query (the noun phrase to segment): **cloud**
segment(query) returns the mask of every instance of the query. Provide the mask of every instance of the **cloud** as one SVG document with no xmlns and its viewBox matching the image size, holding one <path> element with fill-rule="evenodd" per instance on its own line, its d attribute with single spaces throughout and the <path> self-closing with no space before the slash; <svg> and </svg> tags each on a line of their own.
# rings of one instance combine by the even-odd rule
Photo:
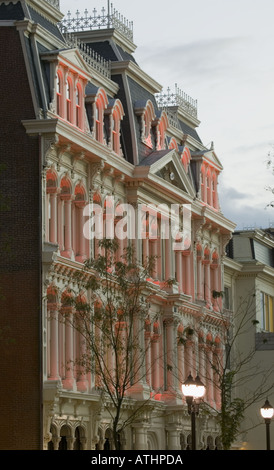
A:
<svg viewBox="0 0 274 470">
<path fill-rule="evenodd" d="M 197 81 L 200 85 L 205 81 L 210 80 L 211 84 L 219 80 L 225 75 L 227 81 L 229 77 L 238 75 L 240 71 L 244 71 L 244 65 L 242 55 L 239 51 L 246 47 L 248 42 L 246 37 L 220 37 L 218 38 L 212 38 L 188 43 L 172 44 L 164 47 L 153 43 L 149 46 L 141 47 L 139 52 L 142 57 L 142 67 L 152 70 L 155 77 L 155 72 L 160 71 L 168 75 L 175 73 L 177 78 L 181 76 L 184 81 L 191 80 Z"/>
</svg>

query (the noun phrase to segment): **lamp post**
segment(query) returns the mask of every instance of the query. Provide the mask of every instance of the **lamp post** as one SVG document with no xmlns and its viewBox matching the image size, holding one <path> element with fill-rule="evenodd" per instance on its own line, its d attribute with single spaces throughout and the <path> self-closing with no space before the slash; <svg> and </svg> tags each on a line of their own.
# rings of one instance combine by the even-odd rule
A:
<svg viewBox="0 0 274 470">
<path fill-rule="evenodd" d="M 196 450 L 196 414 L 198 417 L 199 411 L 199 406 L 201 398 L 205 395 L 205 387 L 201 381 L 198 375 L 195 380 L 193 378 L 191 374 L 189 374 L 188 378 L 182 385 L 182 392 L 186 399 L 188 407 L 188 412 L 191 416 L 191 434 L 192 450 Z"/>
<path fill-rule="evenodd" d="M 272 418 L 274 414 L 274 410 L 272 406 L 270 404 L 267 398 L 265 402 L 265 403 L 261 409 L 260 410 L 261 416 L 264 418 L 266 426 L 266 450 L 270 450 L 270 423 Z"/>
</svg>

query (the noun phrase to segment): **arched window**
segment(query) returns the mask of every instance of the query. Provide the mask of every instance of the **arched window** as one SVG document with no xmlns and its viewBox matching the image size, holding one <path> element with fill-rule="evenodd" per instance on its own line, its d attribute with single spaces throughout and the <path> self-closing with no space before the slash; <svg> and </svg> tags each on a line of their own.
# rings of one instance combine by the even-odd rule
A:
<svg viewBox="0 0 274 470">
<path fill-rule="evenodd" d="M 112 148 L 115 153 L 119 155 L 121 154 L 120 136 L 121 120 L 123 119 L 124 113 L 123 107 L 121 102 L 119 101 L 121 100 L 116 100 L 114 105 L 112 109 L 112 113 L 110 118 L 111 120 L 111 133 L 112 135 L 110 137 L 112 145 Z"/>
<path fill-rule="evenodd" d="M 56 97 L 56 102 L 57 100 L 56 107 L 56 111 L 59 116 L 63 115 L 62 114 L 62 88 L 63 90 L 62 83 L 62 76 L 60 71 L 58 71 L 57 74 L 57 78 Z"/>
<path fill-rule="evenodd" d="M 203 164 L 201 168 L 201 200 L 204 202 L 206 202 L 206 168 L 204 164 Z"/>
<path fill-rule="evenodd" d="M 112 147 L 114 151 L 114 152 L 118 154 L 120 149 L 119 129 L 119 120 L 118 116 L 116 112 L 115 111 L 113 115 L 112 128 Z"/>
<path fill-rule="evenodd" d="M 183 152 L 181 157 L 182 163 L 184 167 L 186 172 L 187 172 L 191 157 L 190 151 L 188 147 L 184 147 Z"/>
<path fill-rule="evenodd" d="M 155 114 L 154 107 L 151 101 L 148 101 L 144 114 L 144 135 L 143 140 L 145 144 L 152 148 L 152 143 L 151 132 L 152 122 L 155 118 Z"/>
<path fill-rule="evenodd" d="M 166 145 L 165 144 L 166 132 L 168 125 L 168 120 L 167 116 L 165 112 L 163 112 L 158 128 L 158 135 L 157 150 L 161 150 L 165 149 Z"/>
<path fill-rule="evenodd" d="M 104 139 L 104 111 L 106 108 L 108 103 L 108 99 L 106 94 L 104 90 L 100 88 L 96 96 L 94 106 L 94 133 L 95 139 L 101 143 L 103 143 Z"/>
<path fill-rule="evenodd" d="M 218 209 L 218 201 L 217 184 L 217 174 L 215 170 L 212 176 L 212 206 L 216 209 Z"/>
<path fill-rule="evenodd" d="M 172 137 L 169 143 L 169 144 L 168 148 L 170 149 L 174 149 L 178 151 L 178 145 L 174 137 Z"/>
<path fill-rule="evenodd" d="M 76 125 L 78 128 L 82 128 L 82 92 L 80 84 L 78 84 L 76 88 Z"/>
<path fill-rule="evenodd" d="M 67 79 L 66 84 L 66 105 L 67 121 L 72 122 L 72 83 L 70 79 Z"/>
<path fill-rule="evenodd" d="M 211 172 L 210 168 L 208 168 L 206 176 L 206 182 L 207 200 L 207 204 L 211 205 L 211 194 L 212 196 L 211 189 L 212 189 L 211 182 Z"/>
</svg>

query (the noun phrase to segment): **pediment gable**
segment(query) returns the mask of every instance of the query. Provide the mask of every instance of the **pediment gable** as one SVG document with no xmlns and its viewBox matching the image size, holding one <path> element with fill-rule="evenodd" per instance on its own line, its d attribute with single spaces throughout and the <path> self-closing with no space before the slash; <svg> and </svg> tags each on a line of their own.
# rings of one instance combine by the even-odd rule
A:
<svg viewBox="0 0 274 470">
<path fill-rule="evenodd" d="M 217 169 L 219 172 L 223 170 L 223 167 L 213 148 L 204 151 L 192 152 L 192 158 L 195 159 L 200 159 L 205 162 L 206 162 Z"/>
<path fill-rule="evenodd" d="M 185 170 L 184 166 L 178 153 L 175 149 L 170 150 L 152 152 L 148 157 L 145 157 L 139 166 L 145 167 L 149 167 L 148 175 L 154 175 L 161 178 L 169 184 L 185 192 L 191 196 L 191 197 L 195 197 L 195 190 L 193 186 L 192 181 L 191 174 Z"/>
<path fill-rule="evenodd" d="M 69 63 L 69 65 L 76 69 L 79 72 L 80 69 L 81 73 L 85 75 L 87 79 L 89 79 L 91 74 L 88 66 L 84 59 L 82 57 L 79 51 L 75 48 L 76 49 L 70 49 L 62 50 L 59 54 L 59 58 Z"/>
</svg>

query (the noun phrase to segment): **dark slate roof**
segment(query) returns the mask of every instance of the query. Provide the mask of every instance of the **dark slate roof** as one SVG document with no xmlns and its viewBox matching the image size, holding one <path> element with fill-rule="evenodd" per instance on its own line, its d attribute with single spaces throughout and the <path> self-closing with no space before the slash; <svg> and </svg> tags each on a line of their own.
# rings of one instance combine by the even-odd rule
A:
<svg viewBox="0 0 274 470">
<path fill-rule="evenodd" d="M 163 158 L 166 155 L 173 151 L 170 149 L 164 149 L 166 150 L 154 151 L 149 155 L 142 159 L 142 160 L 139 164 L 139 166 L 150 166 L 152 165 Z"/>
<path fill-rule="evenodd" d="M 112 43 L 108 40 L 104 41 L 87 43 L 89 47 L 99 54 L 102 57 L 106 60 L 114 61 L 126 61 L 130 60 L 136 64 L 135 58 L 130 54 L 126 52 L 118 45 L 114 43 Z"/>
<path fill-rule="evenodd" d="M 65 42 L 64 38 L 57 25 L 55 25 L 39 14 L 39 13 L 29 6 L 28 7 L 30 14 L 30 19 L 39 24 L 61 41 Z"/>
<path fill-rule="evenodd" d="M 123 79 L 121 75 L 114 75 L 113 80 L 119 85 L 119 89 L 117 97 L 122 103 L 125 114 L 121 123 L 121 144 L 124 157 L 127 161 L 133 164 L 133 154 L 131 134 L 131 127 L 127 99 L 124 87 Z"/>
<path fill-rule="evenodd" d="M 195 139 L 197 141 L 201 143 L 203 143 L 202 142 L 196 130 L 193 128 L 189 126 L 185 123 L 183 121 L 179 120 L 180 127 L 184 134 L 189 135 Z"/>
<path fill-rule="evenodd" d="M 15 20 L 20 21 L 18 20 L 23 20 L 25 16 L 21 4 L 19 2 L 15 4 L 11 3 L 7 4 L 9 5 L 3 4 L 0 5 L 0 20 Z"/>
</svg>

